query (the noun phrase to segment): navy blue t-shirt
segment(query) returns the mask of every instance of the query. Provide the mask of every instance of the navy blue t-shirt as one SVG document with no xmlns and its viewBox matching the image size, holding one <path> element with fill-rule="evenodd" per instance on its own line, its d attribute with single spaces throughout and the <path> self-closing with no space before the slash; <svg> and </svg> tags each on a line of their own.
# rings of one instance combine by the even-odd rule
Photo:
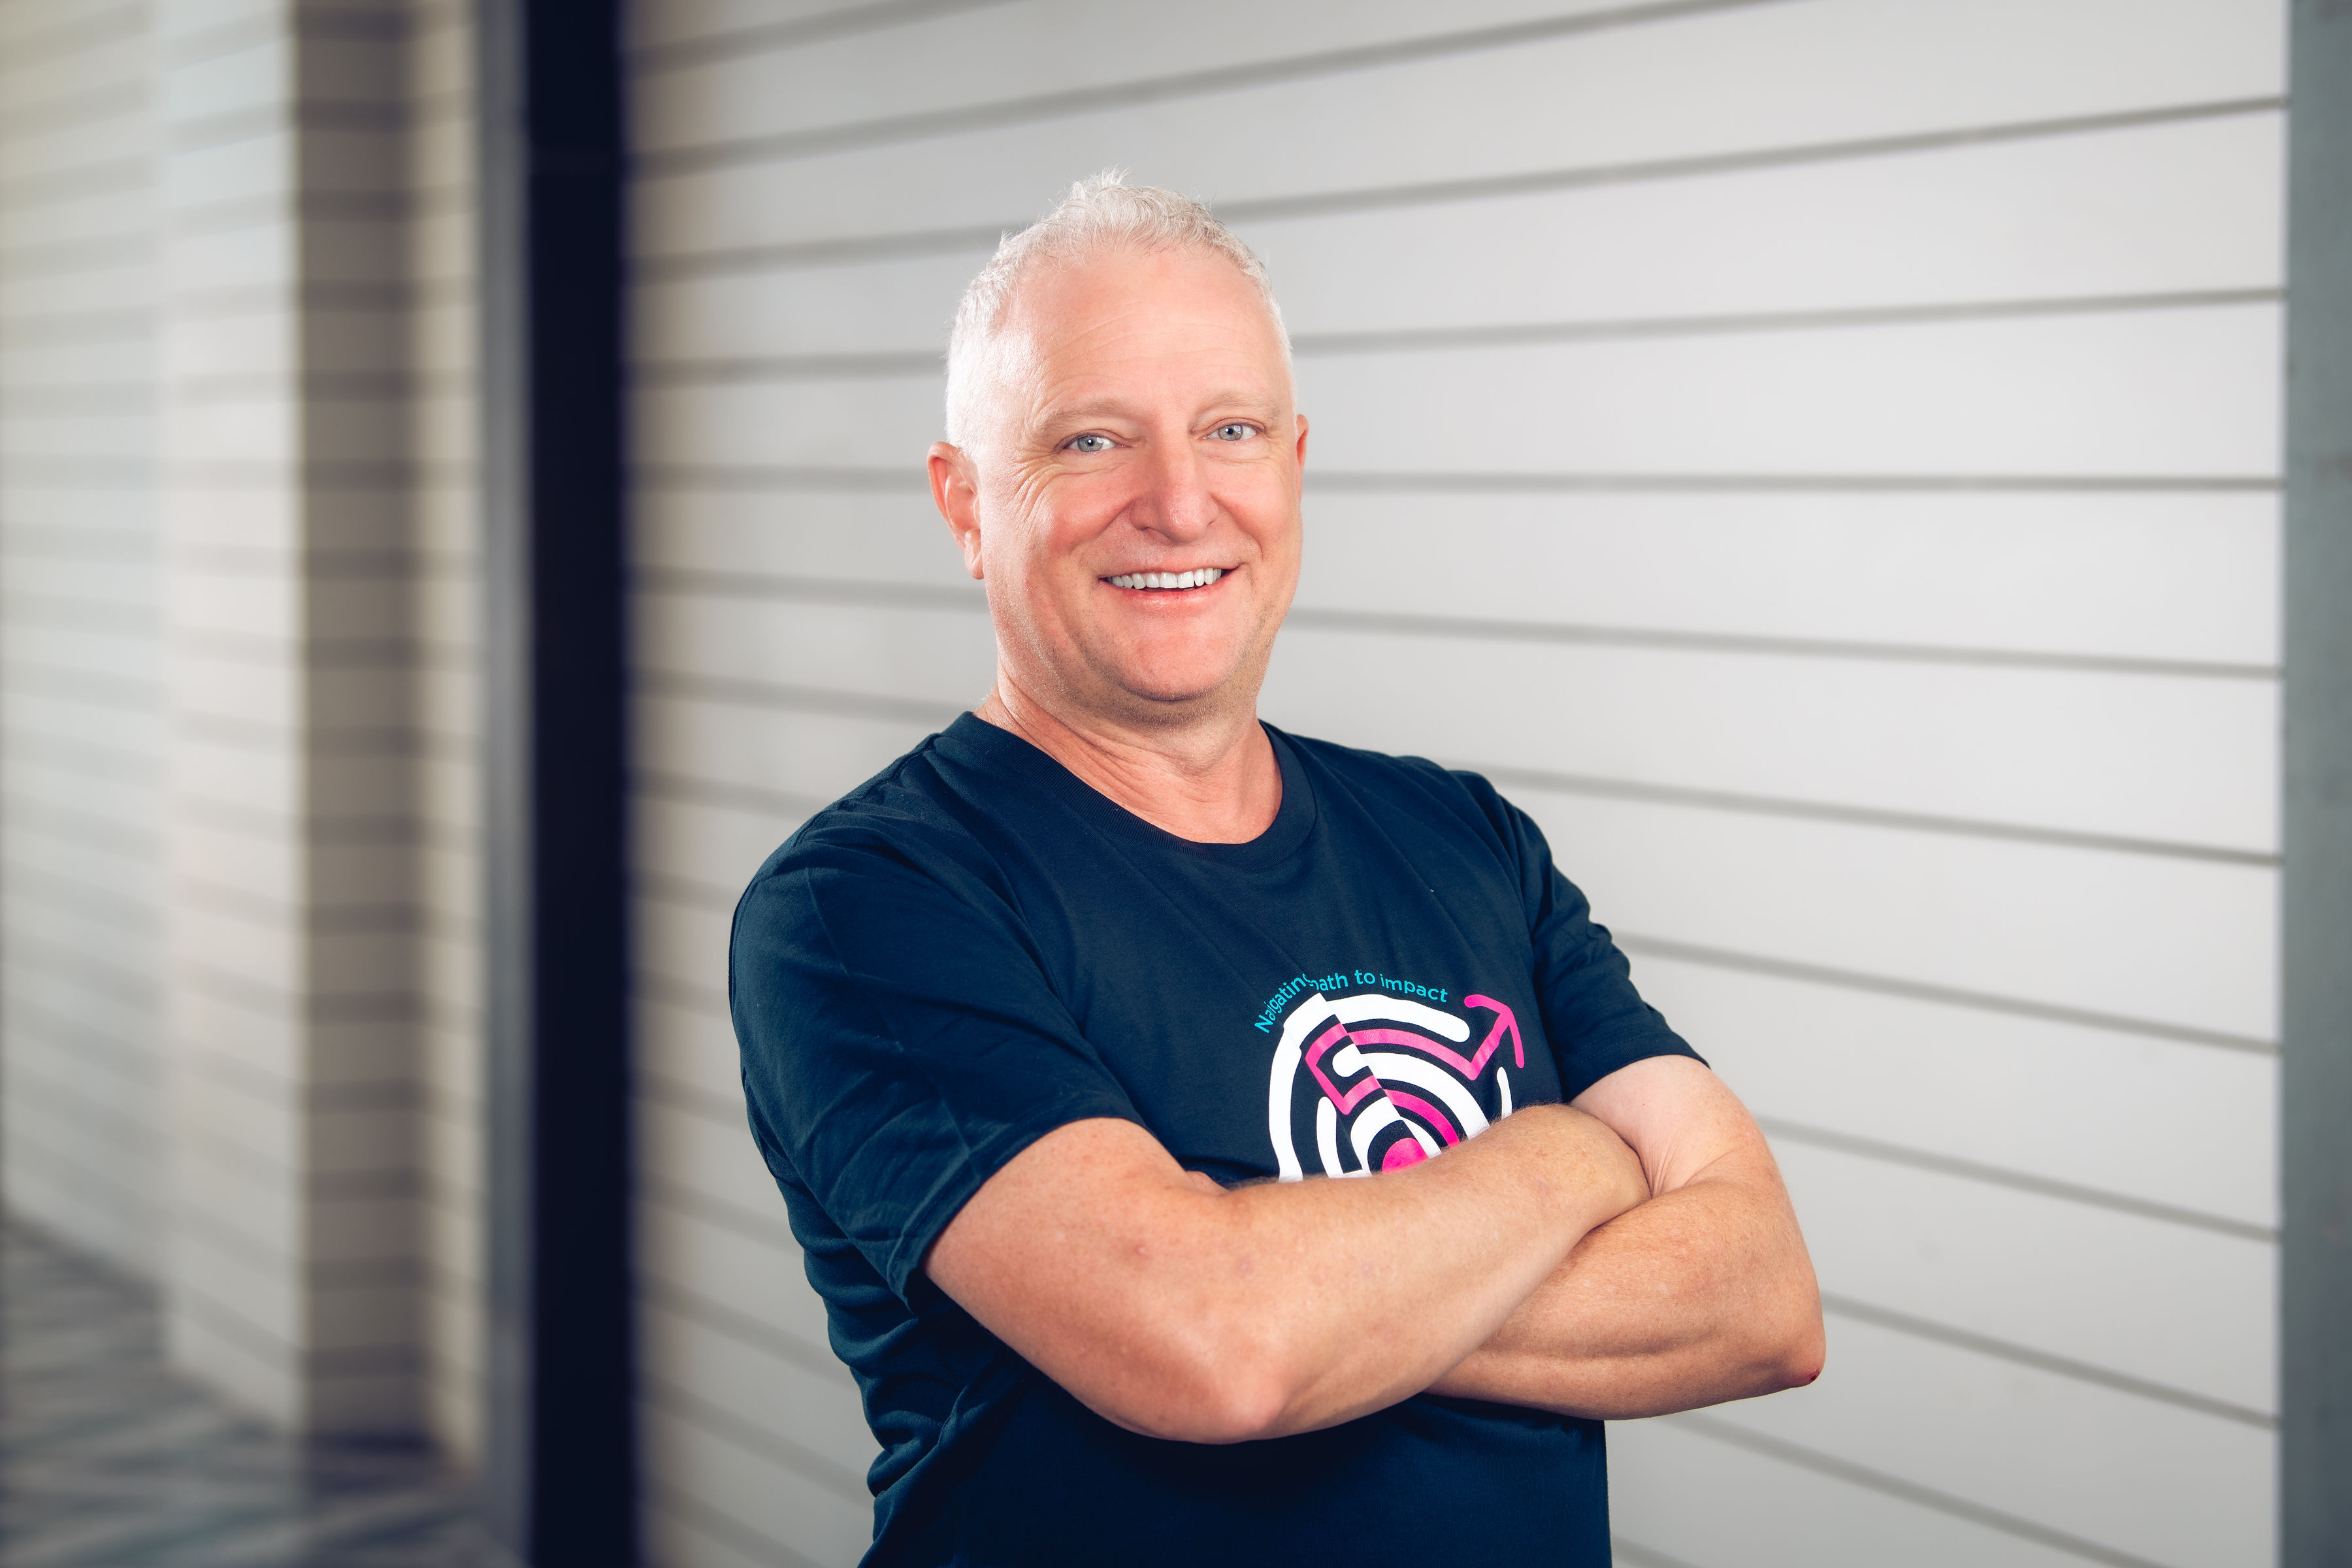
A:
<svg viewBox="0 0 2352 1568">
<path fill-rule="evenodd" d="M 751 1120 L 882 1450 L 871 1471 L 877 1533 L 867 1564 L 1016 1566 L 1384 1560 L 1404 1541 L 1444 1542 L 1445 1561 L 1605 1566 L 1610 1560 L 1601 1424 L 1509 1406 L 1424 1394 L 1325 1431 L 1221 1447 L 1141 1437 L 1097 1416 L 977 1323 L 920 1271 L 929 1247 L 979 1186 L 1036 1138 L 1074 1120 L 1113 1116 L 1143 1125 L 1184 1165 L 1224 1182 L 1363 1174 L 1423 1160 L 1524 1104 L 1566 1100 L 1628 1062 L 1690 1050 L 1633 991 L 1625 960 L 1557 869 L 1538 828 L 1478 776 L 1269 731 L 1282 770 L 1283 801 L 1268 831 L 1244 845 L 1195 844 L 1129 814 L 1020 738 L 967 714 L 797 831 L 752 879 L 735 917 L 730 984 Z"/>
</svg>

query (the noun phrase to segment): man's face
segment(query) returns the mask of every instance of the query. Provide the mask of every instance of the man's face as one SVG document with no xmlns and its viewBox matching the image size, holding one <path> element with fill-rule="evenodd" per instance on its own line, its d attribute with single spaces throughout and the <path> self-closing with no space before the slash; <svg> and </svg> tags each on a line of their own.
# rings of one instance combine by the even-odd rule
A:
<svg viewBox="0 0 2352 1568">
<path fill-rule="evenodd" d="M 1036 695 L 1125 723 L 1169 723 L 1227 703 L 1252 704 L 1297 581 L 1301 530 L 1299 501 L 1306 422 L 1296 415 L 1278 331 L 1253 285 L 1230 261 L 1210 251 L 1112 252 L 1067 267 L 1042 267 L 1021 281 L 976 389 L 976 412 L 963 448 L 934 447 L 934 490 L 975 575 L 985 579 L 1006 672 Z"/>
</svg>

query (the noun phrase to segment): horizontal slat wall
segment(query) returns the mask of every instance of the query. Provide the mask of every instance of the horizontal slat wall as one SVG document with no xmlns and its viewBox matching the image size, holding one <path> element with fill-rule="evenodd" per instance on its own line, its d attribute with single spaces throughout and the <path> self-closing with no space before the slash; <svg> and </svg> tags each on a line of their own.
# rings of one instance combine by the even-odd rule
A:
<svg viewBox="0 0 2352 1568">
<path fill-rule="evenodd" d="M 746 873 L 800 818 L 979 698 L 992 658 L 986 616 L 922 494 L 945 319 L 997 234 L 1106 163 L 1212 198 L 1267 258 L 1294 330 L 1310 439 L 1307 574 L 1267 690 L 1267 716 L 1301 731 L 1481 767 L 1539 817 L 1659 1001 L 1758 1110 L 1780 1149 L 1829 1295 L 1831 1370 L 1805 1393 L 1614 1430 L 1614 1522 L 1624 1563 L 2247 1563 L 2270 1556 L 2273 1373 L 2281 25 L 2275 0 L 1826 0 L 1687 5 L 1199 5 L 1178 27 L 1150 9 L 1037 0 L 908 8 L 646 0 L 637 8 L 637 684 L 645 1340 L 654 1538 L 664 1564 L 853 1561 L 863 1539 L 865 1439 L 743 1122 L 720 985 L 728 909 Z"/>
<path fill-rule="evenodd" d="M 479 1420 L 478 1033 L 473 581 L 470 26 L 459 0 L 231 6 L 0 0 L 0 1118 L 6 1205 L 165 1287 L 182 1358 L 266 1409 L 315 1425 L 422 1427 L 462 1460 Z M 343 989 L 296 1024 L 243 979 L 288 953 Z M 166 921 L 181 930 L 179 1049 L 166 1049 Z M 323 933 L 289 938 L 294 885 L 331 910 Z M 309 744 L 315 765 L 289 795 L 281 760 Z M 289 183 L 303 183 L 300 244 L 287 239 Z M 289 1234 L 318 1203 L 323 1242 Z M 310 530 L 290 555 L 275 548 L 289 518 Z M 181 463 L 159 481 L 158 455 L 178 439 Z M 177 823 L 161 780 L 178 772 Z M 179 877 L 163 870 L 176 829 Z"/>
<path fill-rule="evenodd" d="M 0 1180 L 9 1209 L 151 1279 L 160 1268 L 162 773 L 163 752 L 153 450 L 156 316 L 153 47 L 146 5 L 11 0 L 0 5 Z"/>
</svg>

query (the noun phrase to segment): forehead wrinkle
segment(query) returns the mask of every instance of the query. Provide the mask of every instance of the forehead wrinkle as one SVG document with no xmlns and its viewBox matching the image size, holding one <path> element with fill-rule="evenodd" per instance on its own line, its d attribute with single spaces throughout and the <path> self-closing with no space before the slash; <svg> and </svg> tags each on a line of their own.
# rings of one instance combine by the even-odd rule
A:
<svg viewBox="0 0 2352 1568">
<path fill-rule="evenodd" d="M 994 395 L 984 399 L 1013 417 L 1009 427 L 1032 441 L 1055 426 L 1101 416 L 1147 419 L 1161 368 L 1172 360 L 1223 361 L 1219 379 L 1238 371 L 1245 384 L 1274 369 L 1275 383 L 1252 393 L 1229 382 L 1199 406 L 1228 403 L 1277 424 L 1289 406 L 1290 366 L 1278 325 L 1262 304 L 1239 313 L 1213 304 L 1172 310 L 1159 298 L 1131 295 L 1076 320 L 1045 304 L 1045 279 L 1024 279 L 1008 300 L 987 345 Z M 1139 385 L 1117 385 L 1120 369 L 1139 364 L 1149 373 Z"/>
</svg>

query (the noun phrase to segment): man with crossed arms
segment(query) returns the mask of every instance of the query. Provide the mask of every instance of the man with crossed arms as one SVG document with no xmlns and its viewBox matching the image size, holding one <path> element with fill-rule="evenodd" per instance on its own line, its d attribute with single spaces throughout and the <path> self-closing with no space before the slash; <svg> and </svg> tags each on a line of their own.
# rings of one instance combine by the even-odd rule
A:
<svg viewBox="0 0 2352 1568">
<path fill-rule="evenodd" d="M 1295 411 L 1286 337 L 1257 259 L 1196 202 L 1104 177 L 1004 244 L 964 298 L 949 351 L 949 437 L 929 455 L 934 497 L 994 617 L 996 683 L 979 707 L 808 823 L 758 873 L 737 912 L 731 982 L 751 1117 L 877 1435 L 875 1565 L 1365 1562 L 1609 1563 L 1601 1420 L 1678 1410 L 1810 1383 L 1824 1356 L 1816 1282 L 1774 1161 L 1748 1113 L 1632 987 L 1627 965 L 1529 821 L 1477 776 L 1288 735 L 1260 722 L 1255 705 L 1298 573 L 1307 420 Z"/>
</svg>

